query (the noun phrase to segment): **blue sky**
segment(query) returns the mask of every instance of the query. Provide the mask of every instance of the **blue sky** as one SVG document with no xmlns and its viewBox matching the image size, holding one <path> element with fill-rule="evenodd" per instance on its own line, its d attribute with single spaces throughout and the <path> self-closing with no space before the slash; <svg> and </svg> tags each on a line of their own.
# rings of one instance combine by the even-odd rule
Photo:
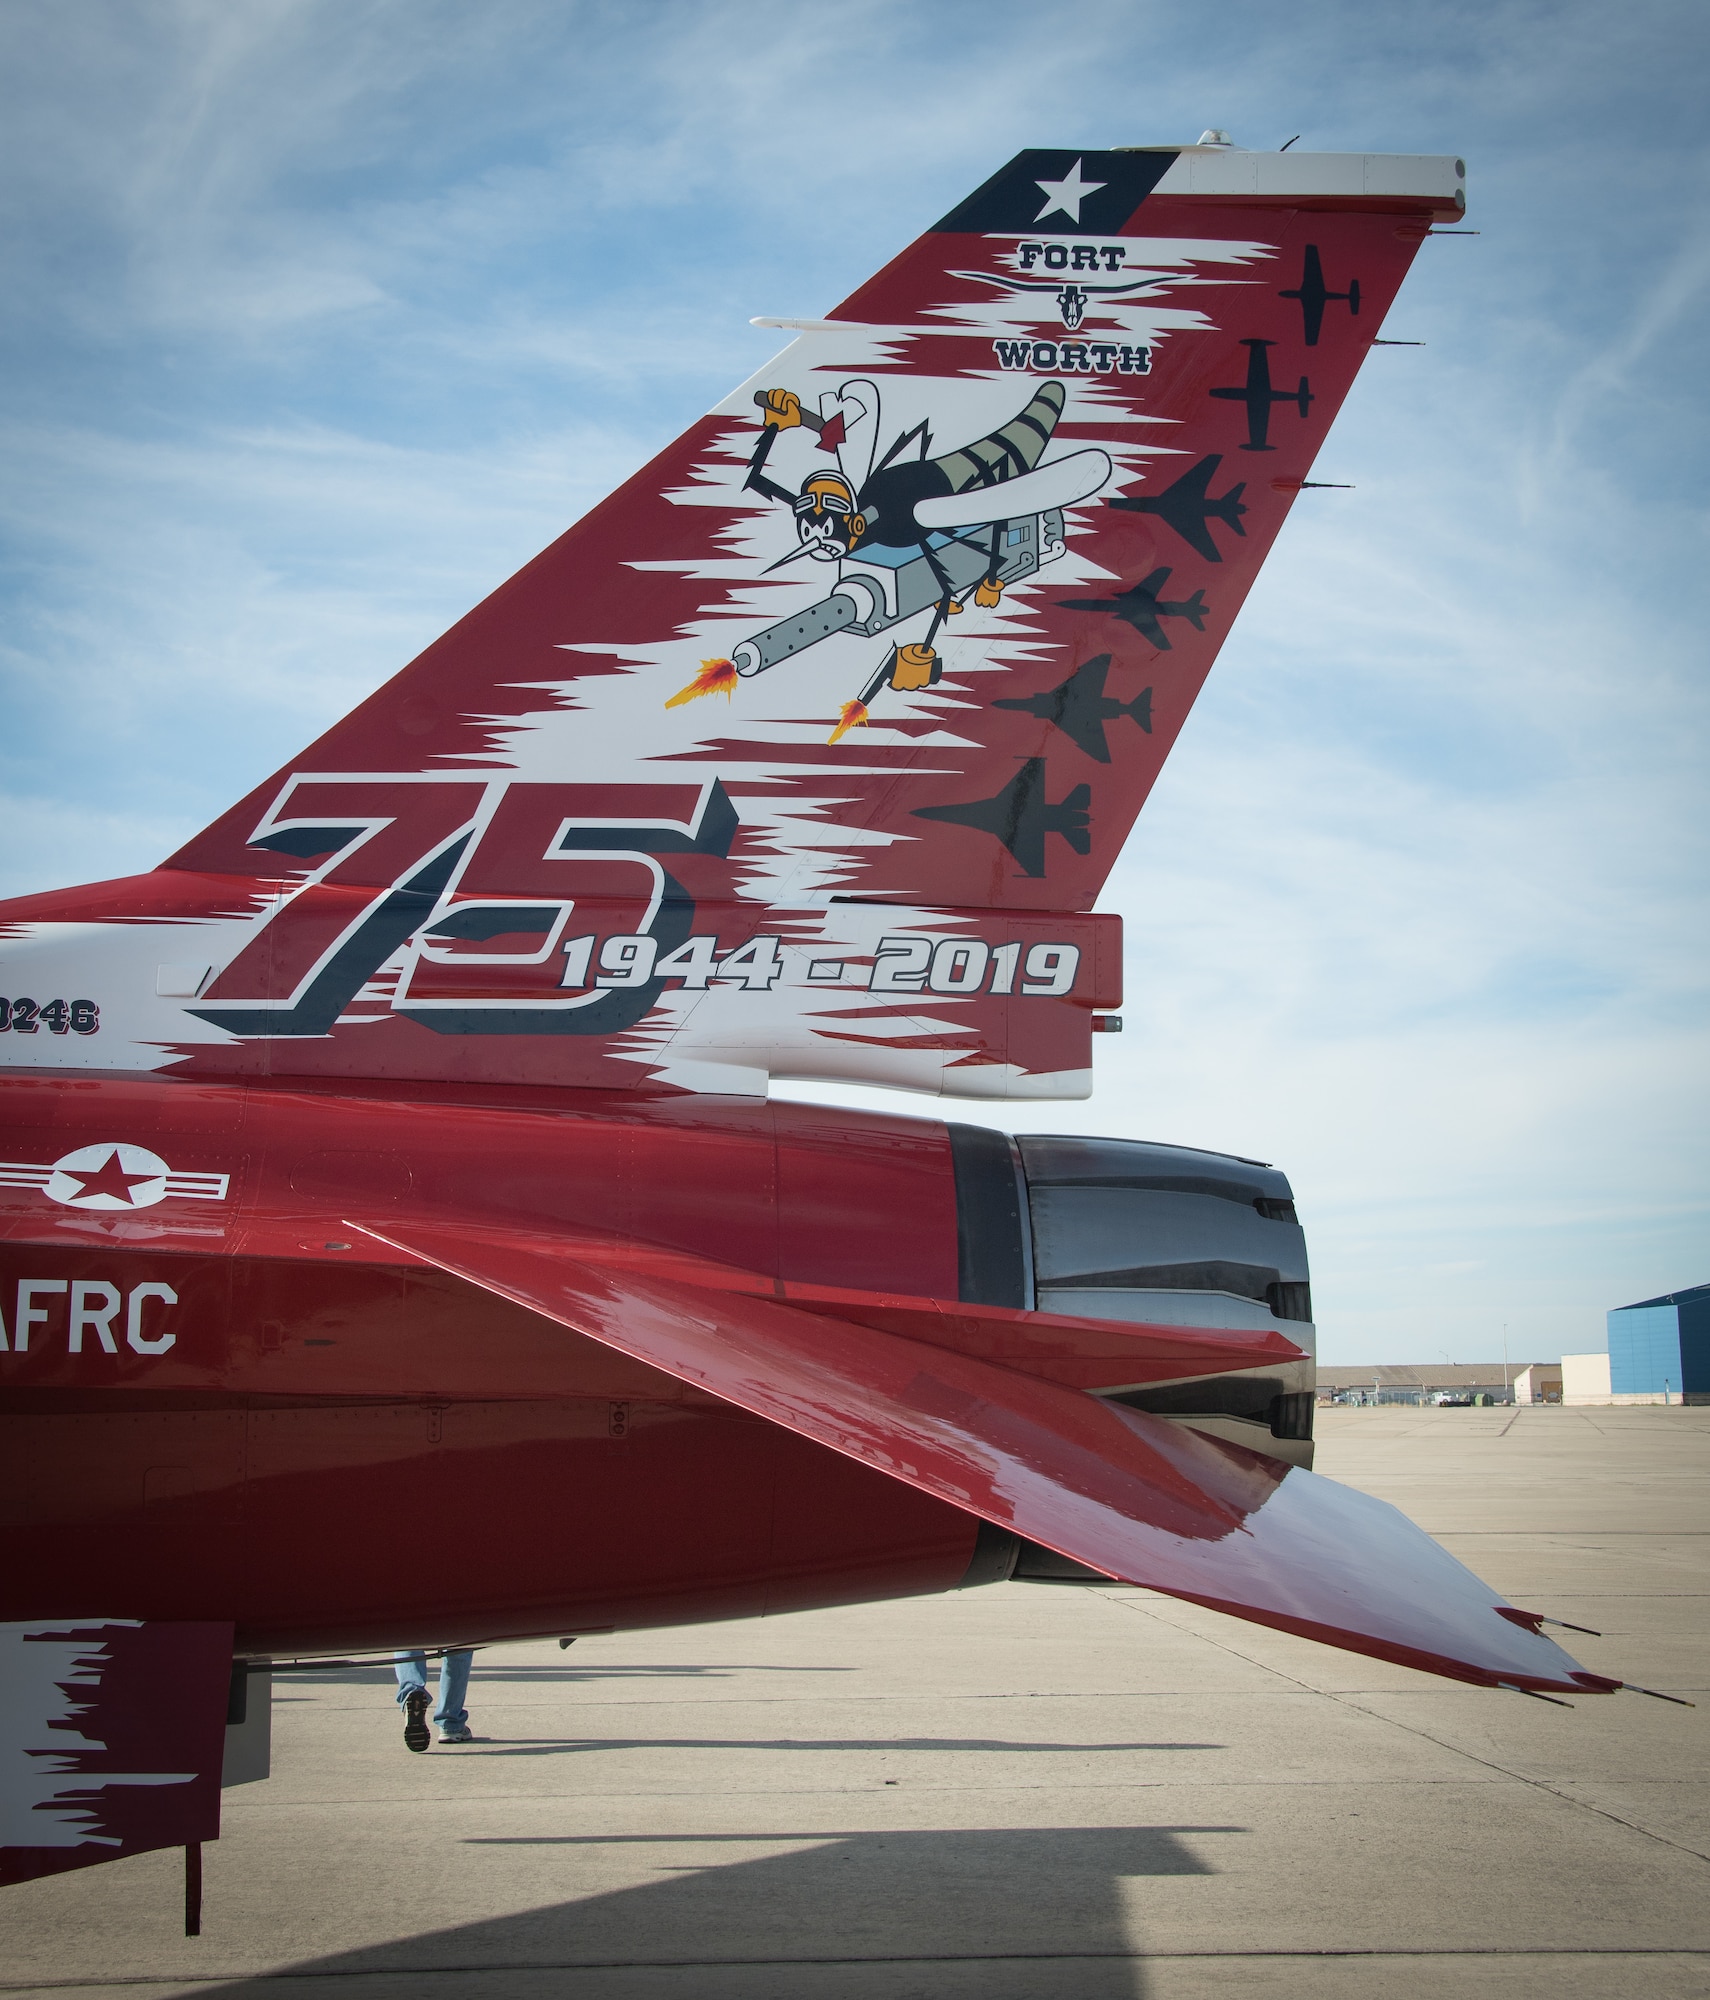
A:
<svg viewBox="0 0 1710 2000">
<path fill-rule="evenodd" d="M 1710 18 L 1700 4 L 1252 4 L 775 4 L 242 0 L 21 1 L 0 14 L 0 354 L 3 894 L 145 869 L 384 678 L 773 351 L 751 315 L 821 313 L 1021 146 L 1169 142 L 1219 124 L 1247 146 L 1462 153 L 1477 238 L 1426 243 L 1385 332 L 1429 344 L 1374 352 L 1318 467 L 1356 491 L 1303 496 L 1104 898 L 1129 921 L 1127 1033 L 1101 1044 L 1098 1096 L 1012 1121 L 1226 1147 L 1285 1165 L 1308 1223 L 1326 1360 L 1418 1360 L 1537 1357 L 1599 1345 L 1606 1307 L 1710 1278 L 1706 567 L 1710 373 Z"/>
</svg>

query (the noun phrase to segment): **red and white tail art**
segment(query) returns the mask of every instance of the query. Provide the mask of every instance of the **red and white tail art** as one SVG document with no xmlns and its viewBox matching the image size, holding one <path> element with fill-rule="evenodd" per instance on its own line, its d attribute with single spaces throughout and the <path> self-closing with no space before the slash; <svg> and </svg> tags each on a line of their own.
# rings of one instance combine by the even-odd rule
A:
<svg viewBox="0 0 1710 2000">
<path fill-rule="evenodd" d="M 148 877 L 6 905 L 1 979 L 17 1063 L 214 1076 L 387 1076 L 763 1094 L 768 1076 L 857 1080 L 971 1098 L 1085 1096 L 1095 1016 L 1120 1002 L 1120 921 L 1091 907 L 1425 234 L 1463 203 L 1456 160 L 1255 154 L 1207 148 L 1025 152 L 824 320 L 795 322 L 785 351 L 361 706 Z"/>
<path fill-rule="evenodd" d="M 796 322 L 785 351 L 359 708 L 150 875 L 17 901 L 0 910 L 0 1607 L 39 1700 L 5 1703 L 0 1754 L 37 1777 L 0 1843 L 13 1875 L 207 1829 L 219 1673 L 203 1675 L 200 1750 L 150 1748 L 147 1638 L 213 1632 L 243 1660 L 629 1628 L 880 1598 L 1008 1578 L 1116 1577 L 1473 1685 L 1610 1691 L 1393 1510 L 1312 1475 L 1313 1329 L 1304 1240 L 1287 1178 L 1264 1163 L 1174 1145 L 1053 1137 L 767 1101 L 770 1078 L 850 1079 L 973 1099 L 1085 1095 L 1093 1030 L 1120 999 L 1120 922 L 1092 905 L 1422 238 L 1464 207 L 1458 160 L 1254 154 L 1203 147 L 1023 153 L 824 320 Z M 127 1669 L 100 1681 L 104 1760 L 45 1764 L 93 1667 L 75 1652 L 97 1625 Z"/>
<path fill-rule="evenodd" d="M 168 1846 L 195 1847 L 218 1836 L 232 1641 L 231 1623 L 170 1624 L 98 1619 L 64 1619 L 34 1624 L 0 1624 L 0 1775 L 0 1886 Z"/>
</svg>

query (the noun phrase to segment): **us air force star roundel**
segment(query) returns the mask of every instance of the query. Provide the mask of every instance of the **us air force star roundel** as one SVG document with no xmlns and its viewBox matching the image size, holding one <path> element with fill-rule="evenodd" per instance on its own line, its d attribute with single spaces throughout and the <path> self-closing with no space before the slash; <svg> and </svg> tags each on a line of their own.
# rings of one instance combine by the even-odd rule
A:
<svg viewBox="0 0 1710 2000">
<path fill-rule="evenodd" d="M 90 1210 L 115 1211 L 150 1207 L 168 1198 L 223 1202 L 228 1198 L 232 1176 L 223 1172 L 175 1170 L 151 1150 L 126 1142 L 104 1141 L 78 1148 L 51 1164 L 0 1160 L 0 1190 L 11 1188 L 32 1189 L 60 1204 Z"/>
<path fill-rule="evenodd" d="M 84 1209 L 113 1210 L 149 1207 L 161 1201 L 167 1193 L 168 1164 L 153 1152 L 135 1145 L 103 1142 L 77 1149 L 55 1162 L 43 1191 L 51 1200 Z"/>
<path fill-rule="evenodd" d="M 1059 210 L 1075 223 L 1080 223 L 1080 203 L 1088 195 L 1106 186 L 1105 182 L 1087 181 L 1082 178 L 1082 159 L 1077 159 L 1074 165 L 1060 181 L 1037 180 L 1036 184 L 1049 198 L 1035 219 L 1037 223 Z"/>
</svg>

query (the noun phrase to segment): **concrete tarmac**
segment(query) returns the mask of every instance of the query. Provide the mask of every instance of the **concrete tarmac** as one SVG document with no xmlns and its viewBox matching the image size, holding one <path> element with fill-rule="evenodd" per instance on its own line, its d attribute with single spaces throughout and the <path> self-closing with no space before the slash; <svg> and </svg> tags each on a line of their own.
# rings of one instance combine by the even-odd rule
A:
<svg viewBox="0 0 1710 2000">
<path fill-rule="evenodd" d="M 0 1992 L 216 2000 L 655 2000 L 1307 2000 L 1710 1996 L 1710 1570 L 1710 1410 L 1321 1410 L 1320 1470 L 1396 1502 L 1513 1601 L 1603 1633 L 1561 1636 L 1587 1667 L 1701 1702 L 1683 1709 L 1627 1692 L 1566 1707 L 1450 1685 L 1130 1589 L 1010 1584 L 939 1598 L 734 1624 L 493 1649 L 478 1656 L 470 1700 L 475 1744 L 408 1755 L 384 1670 L 298 1673 L 275 1682 L 273 1778 L 227 1794 L 223 1839 L 207 1852 L 204 1936 L 183 1938 L 179 1854 L 150 1855 L 0 1892 Z"/>
</svg>

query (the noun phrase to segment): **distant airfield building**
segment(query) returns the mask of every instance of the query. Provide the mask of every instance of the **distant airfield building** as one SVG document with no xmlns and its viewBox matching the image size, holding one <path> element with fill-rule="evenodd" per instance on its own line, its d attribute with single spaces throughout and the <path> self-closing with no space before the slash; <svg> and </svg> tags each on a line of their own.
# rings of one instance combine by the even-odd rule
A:
<svg viewBox="0 0 1710 2000">
<path fill-rule="evenodd" d="M 1563 1356 L 1564 1400 L 1570 1404 L 1710 1404 L 1710 1283 L 1615 1309 L 1607 1314 L 1608 1344 L 1606 1353 Z"/>
<path fill-rule="evenodd" d="M 1516 1374 L 1513 1381 L 1513 1400 L 1518 1404 L 1560 1403 L 1563 1399 L 1563 1372 L 1561 1363 L 1531 1363 Z"/>
<path fill-rule="evenodd" d="M 1570 1406 L 1608 1406 L 1612 1401 L 1610 1382 L 1610 1357 L 1606 1351 L 1564 1355 L 1561 1363 L 1564 1387 L 1563 1402 Z"/>
<path fill-rule="evenodd" d="M 1703 1284 L 1608 1311 L 1606 1351 L 1564 1355 L 1559 1363 L 1389 1364 L 1360 1367 L 1320 1367 L 1317 1373 L 1319 1401 L 1351 1404 L 1426 1404 L 1445 1401 L 1585 1406 L 1689 1404 L 1710 1405 L 1710 1284 Z"/>
<path fill-rule="evenodd" d="M 1440 1397 L 1495 1403 L 1511 1402 L 1515 1379 L 1542 1364 L 1495 1362 L 1475 1364 L 1389 1364 L 1360 1367 L 1321 1367 L 1316 1371 L 1319 1401 L 1340 1403 L 1423 1404 Z"/>
</svg>

